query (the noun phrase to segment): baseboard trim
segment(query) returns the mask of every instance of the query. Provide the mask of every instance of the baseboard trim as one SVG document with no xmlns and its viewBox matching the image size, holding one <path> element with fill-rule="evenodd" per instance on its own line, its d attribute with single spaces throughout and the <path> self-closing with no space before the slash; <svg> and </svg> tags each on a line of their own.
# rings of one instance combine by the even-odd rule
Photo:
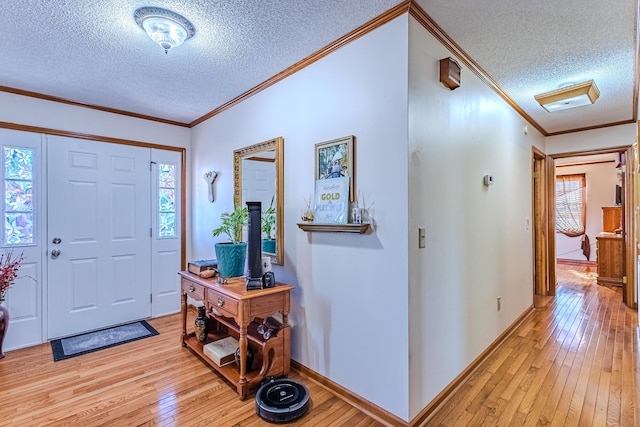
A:
<svg viewBox="0 0 640 427">
<path fill-rule="evenodd" d="M 577 265 L 582 266 L 597 267 L 597 262 L 595 261 L 579 260 L 571 259 L 557 258 L 556 262 L 558 263 L 556 264 L 571 265 Z"/>
<path fill-rule="evenodd" d="M 464 370 L 443 390 L 417 415 L 413 418 L 409 424 L 410 427 L 424 426 L 437 412 L 468 379 L 487 358 L 492 355 L 501 344 L 514 333 L 514 332 L 534 311 L 534 307 L 532 304 L 484 351 Z"/>
<path fill-rule="evenodd" d="M 413 419 L 407 422 L 318 373 L 291 358 L 291 368 L 299 372 L 301 376 L 305 377 L 326 388 L 349 404 L 375 419 L 382 424 L 391 427 L 411 427 L 424 426 L 451 397 L 469 378 L 482 363 L 486 361 L 506 339 L 510 337 L 515 331 L 535 310 L 532 304 L 488 347 Z"/>
<path fill-rule="evenodd" d="M 391 427 L 409 427 L 408 423 L 400 418 L 358 395 L 334 382 L 296 361 L 291 358 L 291 367 L 300 373 L 300 375 L 312 380 L 331 391 L 334 394 L 355 408 L 360 410 L 382 424 Z"/>
</svg>

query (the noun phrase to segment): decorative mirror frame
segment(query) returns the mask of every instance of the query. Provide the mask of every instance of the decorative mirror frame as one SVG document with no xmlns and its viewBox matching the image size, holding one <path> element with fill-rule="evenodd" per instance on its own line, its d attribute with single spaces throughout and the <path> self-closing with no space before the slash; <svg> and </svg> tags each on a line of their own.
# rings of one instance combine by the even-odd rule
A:
<svg viewBox="0 0 640 427">
<path fill-rule="evenodd" d="M 271 256 L 271 263 L 279 265 L 284 265 L 284 151 L 283 147 L 284 141 L 283 137 L 278 137 L 273 139 L 239 149 L 234 151 L 234 205 L 239 207 L 242 203 L 242 160 L 254 154 L 266 151 L 275 150 L 275 197 L 276 219 L 276 251 L 275 256 Z"/>
</svg>

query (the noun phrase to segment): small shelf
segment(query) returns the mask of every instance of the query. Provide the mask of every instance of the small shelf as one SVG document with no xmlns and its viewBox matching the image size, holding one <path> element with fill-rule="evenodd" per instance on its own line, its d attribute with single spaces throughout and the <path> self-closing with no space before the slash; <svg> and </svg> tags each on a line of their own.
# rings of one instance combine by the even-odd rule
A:
<svg viewBox="0 0 640 427">
<path fill-rule="evenodd" d="M 370 228 L 370 223 L 356 224 L 328 224 L 309 222 L 296 223 L 299 228 L 306 232 L 329 232 L 346 233 L 363 234 L 367 232 Z"/>
<path fill-rule="evenodd" d="M 273 344 L 273 342 L 277 341 L 278 333 L 273 334 L 269 340 L 265 340 L 262 335 L 257 332 L 259 324 L 253 321 L 247 326 L 247 339 L 260 348 L 267 346 L 267 344 Z M 232 331 L 227 333 L 237 338 L 239 327 L 235 321 L 231 318 L 216 315 L 211 318 L 218 322 L 229 330 Z"/>
<path fill-rule="evenodd" d="M 222 376 L 234 385 L 239 381 L 239 371 L 237 366 L 234 362 L 223 366 L 219 366 L 205 355 L 203 349 L 204 343 L 199 342 L 195 336 L 195 334 L 189 334 L 184 341 L 184 345 L 196 354 L 200 359 L 213 368 Z M 252 369 L 252 370 L 246 372 L 247 382 L 251 382 L 258 376 L 260 369 Z M 209 334 L 206 344 L 207 343 L 229 336 L 226 334 L 220 335 L 218 334 Z M 261 352 L 255 352 L 256 355 L 252 367 L 262 365 L 262 356 Z"/>
</svg>

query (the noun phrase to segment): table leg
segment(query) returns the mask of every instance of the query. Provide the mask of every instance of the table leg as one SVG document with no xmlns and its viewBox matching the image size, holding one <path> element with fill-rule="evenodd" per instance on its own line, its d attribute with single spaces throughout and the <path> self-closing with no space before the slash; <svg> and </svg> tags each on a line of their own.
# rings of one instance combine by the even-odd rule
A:
<svg viewBox="0 0 640 427">
<path fill-rule="evenodd" d="M 186 323 L 187 317 L 187 294 L 182 292 L 181 305 L 182 327 L 182 339 L 181 337 L 183 347 L 186 347 L 185 341 L 187 337 Z"/>
<path fill-rule="evenodd" d="M 240 360 L 240 375 L 239 373 L 238 391 L 242 400 L 246 398 L 248 392 L 247 375 L 246 369 L 247 349 L 248 342 L 247 337 L 247 325 L 242 323 L 239 327 L 239 338 Z"/>
<path fill-rule="evenodd" d="M 290 369 L 290 327 L 288 323 L 288 314 L 284 313 L 283 312 L 282 317 L 283 323 L 282 321 L 281 331 L 283 338 L 283 348 L 284 352 L 283 357 L 283 373 L 285 377 L 288 376 Z"/>
</svg>

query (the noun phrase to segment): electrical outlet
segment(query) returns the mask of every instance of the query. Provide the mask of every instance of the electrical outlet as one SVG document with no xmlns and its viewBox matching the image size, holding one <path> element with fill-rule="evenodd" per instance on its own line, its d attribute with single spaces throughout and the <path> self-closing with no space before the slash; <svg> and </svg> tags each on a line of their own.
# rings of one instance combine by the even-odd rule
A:
<svg viewBox="0 0 640 427">
<path fill-rule="evenodd" d="M 497 310 L 500 311 L 501 309 L 501 298 L 499 295 L 497 298 Z"/>
</svg>

